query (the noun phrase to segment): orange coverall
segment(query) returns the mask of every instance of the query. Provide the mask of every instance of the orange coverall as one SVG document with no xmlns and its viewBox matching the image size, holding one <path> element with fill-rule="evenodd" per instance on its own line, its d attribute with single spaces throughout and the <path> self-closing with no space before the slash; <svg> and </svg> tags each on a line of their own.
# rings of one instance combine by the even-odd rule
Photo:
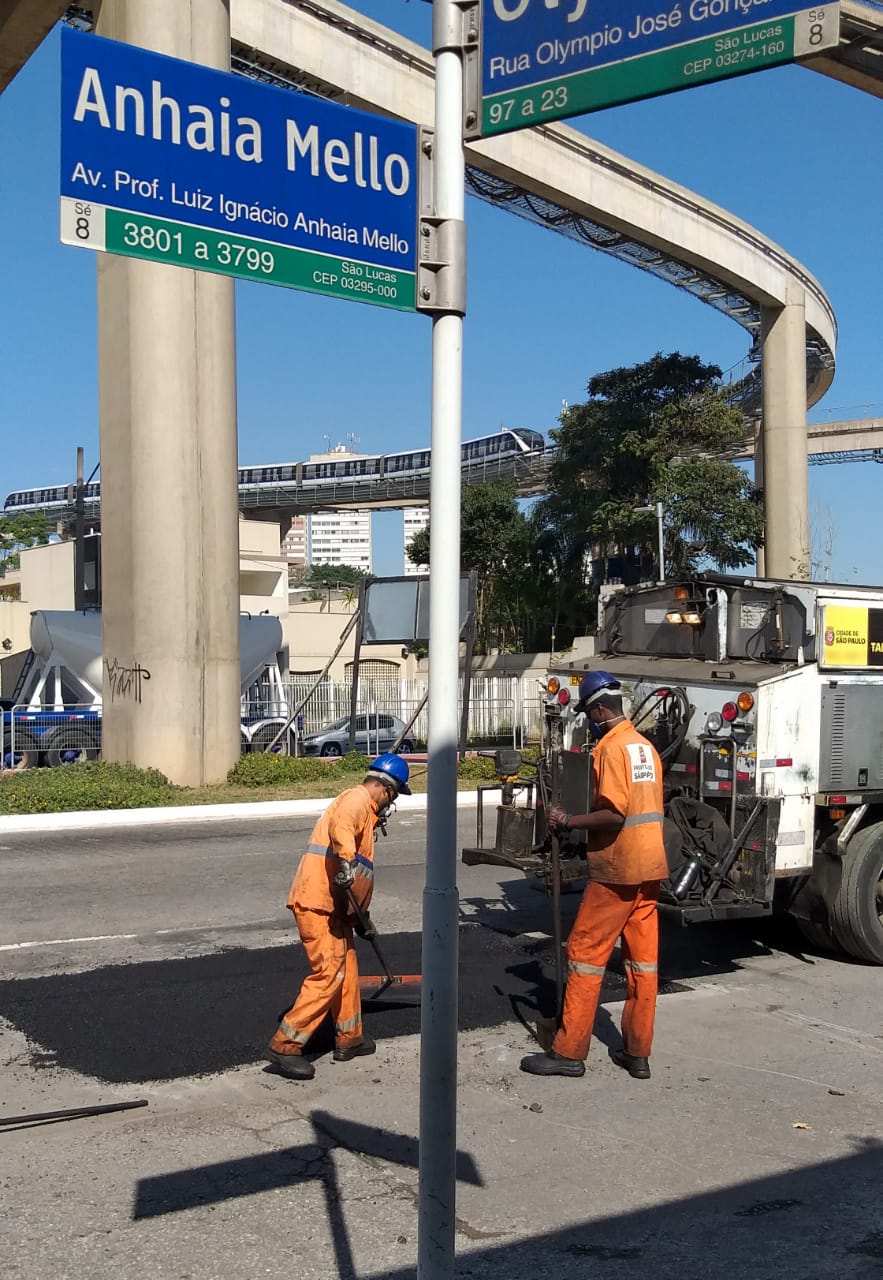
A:
<svg viewBox="0 0 883 1280">
<path fill-rule="evenodd" d="M 351 890 L 364 911 L 368 910 L 373 890 L 374 860 L 374 833 L 379 811 L 367 788 L 361 784 L 338 795 L 319 818 L 295 874 L 286 904 L 293 913 L 311 969 L 292 1008 L 283 1017 L 269 1047 L 281 1054 L 299 1054 L 329 1012 L 334 1016 L 336 1048 L 346 1048 L 361 1043 L 363 1036 L 357 959 L 343 891 L 332 891 L 332 881 L 340 869 L 340 858 L 354 862 L 355 879 Z"/>
<path fill-rule="evenodd" d="M 669 875 L 663 841 L 663 794 L 661 761 L 651 743 L 626 719 L 607 731 L 593 750 L 593 810 L 608 809 L 620 814 L 625 821 L 612 838 L 608 834 L 588 838 L 589 881 L 567 944 L 568 973 L 562 1021 L 551 1048 L 566 1058 L 583 1059 L 587 1056 L 605 969 L 617 939 L 622 936 L 622 952 L 627 980 L 627 996 L 621 1022 L 625 1051 L 635 1057 L 649 1057 L 652 1045 L 658 978 L 658 930 L 657 907 L 660 881 Z"/>
</svg>

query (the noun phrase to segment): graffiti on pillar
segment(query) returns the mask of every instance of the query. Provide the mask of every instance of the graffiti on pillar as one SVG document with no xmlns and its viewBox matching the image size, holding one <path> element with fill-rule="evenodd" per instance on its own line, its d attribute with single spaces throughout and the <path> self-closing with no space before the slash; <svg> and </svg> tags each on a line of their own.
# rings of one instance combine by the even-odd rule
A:
<svg viewBox="0 0 883 1280">
<path fill-rule="evenodd" d="M 118 659 L 114 658 L 111 662 L 104 658 L 104 665 L 109 686 L 111 701 L 128 700 L 141 704 L 143 684 L 151 679 L 151 673 L 137 661 L 131 666 L 122 666 Z"/>
</svg>

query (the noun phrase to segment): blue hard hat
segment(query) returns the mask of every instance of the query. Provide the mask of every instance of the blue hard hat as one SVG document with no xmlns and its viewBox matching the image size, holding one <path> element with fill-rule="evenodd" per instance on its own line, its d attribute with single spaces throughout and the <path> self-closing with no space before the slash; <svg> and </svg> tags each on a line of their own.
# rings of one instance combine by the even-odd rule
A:
<svg viewBox="0 0 883 1280">
<path fill-rule="evenodd" d="M 585 711 L 597 696 L 607 691 L 615 691 L 621 689 L 621 682 L 609 672 L 601 670 L 588 672 L 582 678 L 579 688 L 579 699 L 578 706 Z"/>
<path fill-rule="evenodd" d="M 369 766 L 368 776 L 376 775 L 384 781 L 391 781 L 395 786 L 398 794 L 410 795 L 411 791 L 408 785 L 409 775 L 409 766 L 402 757 L 394 753 L 385 753 L 376 758 Z"/>
</svg>

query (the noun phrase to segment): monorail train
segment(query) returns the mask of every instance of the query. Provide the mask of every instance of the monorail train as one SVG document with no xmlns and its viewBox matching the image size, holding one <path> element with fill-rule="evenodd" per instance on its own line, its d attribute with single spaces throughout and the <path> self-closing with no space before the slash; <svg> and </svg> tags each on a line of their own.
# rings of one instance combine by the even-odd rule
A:
<svg viewBox="0 0 883 1280">
<path fill-rule="evenodd" d="M 253 490 L 262 486 L 312 486 L 344 480 L 399 478 L 429 471 L 431 451 L 427 448 L 406 453 L 356 456 L 346 453 L 317 462 L 296 463 L 240 468 L 238 474 L 239 489 Z M 497 434 L 463 442 L 461 451 L 462 467 L 466 470 L 487 460 L 540 453 L 545 449 L 545 438 L 537 431 L 519 428 L 502 430 Z M 49 513 L 71 508 L 74 492 L 70 485 L 13 492 L 5 500 L 4 513 L 10 515 L 34 511 Z M 85 487 L 85 500 L 88 505 L 100 500 L 100 485 L 94 481 Z"/>
</svg>

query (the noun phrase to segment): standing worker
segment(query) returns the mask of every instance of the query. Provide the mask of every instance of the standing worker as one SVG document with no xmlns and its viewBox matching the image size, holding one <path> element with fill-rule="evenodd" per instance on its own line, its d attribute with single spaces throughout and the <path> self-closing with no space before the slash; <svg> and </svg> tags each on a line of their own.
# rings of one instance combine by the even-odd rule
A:
<svg viewBox="0 0 883 1280">
<path fill-rule="evenodd" d="M 320 816 L 296 871 L 287 902 L 294 916 L 312 972 L 306 977 L 293 1007 L 283 1015 L 268 1047 L 268 1058 L 288 1077 L 308 1080 L 316 1074 L 313 1064 L 304 1057 L 304 1047 L 330 1011 L 335 1021 L 334 1060 L 340 1062 L 375 1053 L 376 1043 L 363 1034 L 358 968 L 353 936 L 353 912 L 348 898 L 353 895 L 365 926 L 358 926 L 361 936 L 375 936 L 368 911 L 373 890 L 375 829 L 383 814 L 400 794 L 410 795 L 408 764 L 398 755 L 387 752 L 372 762 L 362 783 L 341 793 Z"/>
<path fill-rule="evenodd" d="M 658 981 L 658 902 L 660 883 L 668 874 L 663 838 L 662 764 L 656 750 L 624 714 L 619 681 L 607 671 L 588 672 L 581 681 L 577 709 L 586 712 L 596 745 L 592 757 L 593 809 L 589 814 L 570 815 L 560 808 L 549 809 L 548 824 L 559 830 L 579 830 L 587 832 L 589 881 L 567 944 L 568 974 L 562 1020 L 550 1050 L 522 1058 L 521 1069 L 534 1075 L 583 1076 L 605 968 L 618 938 L 622 936 L 622 953 L 627 980 L 627 996 L 622 1018 L 623 1049 L 610 1051 L 611 1059 L 637 1079 L 648 1079 Z"/>
</svg>

